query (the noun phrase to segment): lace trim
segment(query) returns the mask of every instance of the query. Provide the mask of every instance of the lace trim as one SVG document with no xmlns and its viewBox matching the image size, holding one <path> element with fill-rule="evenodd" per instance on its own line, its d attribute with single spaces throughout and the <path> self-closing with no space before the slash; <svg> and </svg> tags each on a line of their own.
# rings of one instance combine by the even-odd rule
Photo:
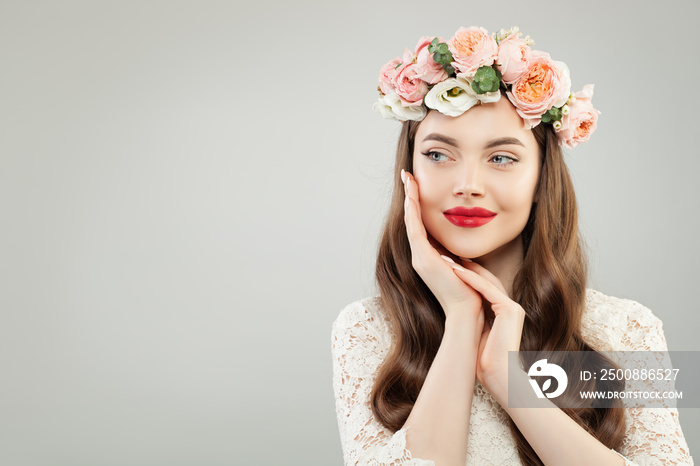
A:
<svg viewBox="0 0 700 466">
<path fill-rule="evenodd" d="M 370 398 L 375 376 L 391 345 L 392 335 L 376 296 L 352 303 L 342 310 L 332 326 L 333 384 L 341 442 L 346 465 L 388 465 L 435 466 L 433 461 L 414 458 L 406 447 L 406 429 L 401 429 L 393 434 L 376 420 L 371 411 Z M 588 290 L 583 325 L 583 335 L 596 349 L 604 351 L 644 350 L 655 351 L 668 351 L 661 321 L 648 309 L 635 301 L 610 297 L 593 290 Z M 626 465 L 664 465 L 693 464 L 679 421 L 677 408 L 644 409 L 631 408 L 626 410 L 627 424 L 626 433 L 621 451 L 616 453 L 625 459 Z M 508 425 L 507 414 L 477 381 L 471 410 L 470 431 L 468 441 L 467 464 L 521 464 Z"/>
</svg>

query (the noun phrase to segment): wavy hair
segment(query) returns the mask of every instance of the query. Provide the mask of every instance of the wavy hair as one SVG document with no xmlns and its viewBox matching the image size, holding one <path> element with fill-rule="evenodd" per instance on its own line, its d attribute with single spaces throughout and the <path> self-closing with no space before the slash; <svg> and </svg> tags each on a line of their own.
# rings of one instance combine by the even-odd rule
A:
<svg viewBox="0 0 700 466">
<path fill-rule="evenodd" d="M 578 229 L 577 206 L 573 185 L 552 125 L 541 124 L 532 129 L 540 150 L 541 165 L 535 200 L 528 221 L 522 233 L 524 259 L 514 279 L 512 299 L 520 304 L 526 312 L 520 351 L 587 351 L 591 352 L 576 369 L 618 368 L 615 363 L 588 344 L 581 334 L 582 317 L 585 307 L 587 263 Z M 386 313 L 396 339 L 376 377 L 371 396 L 373 413 L 384 426 L 394 432 L 404 425 L 413 407 L 440 345 L 445 326 L 445 314 L 435 296 L 412 267 L 410 247 L 404 221 L 404 193 L 400 176 L 401 169 L 412 172 L 415 135 L 420 122 L 408 121 L 403 123 L 397 147 L 392 200 L 381 237 L 376 265 L 376 275 L 382 309 Z M 624 435 L 624 412 L 621 401 L 617 400 L 613 407 L 562 408 L 564 412 L 609 448 L 620 448 Z M 511 418 L 510 425 L 522 463 L 528 465 L 543 464 Z M 603 387 L 601 381 L 571 381 L 569 385 L 578 389 L 623 389 L 619 381 Z M 520 355 L 525 367 L 530 367 L 534 360 L 525 361 L 525 355 Z"/>
</svg>

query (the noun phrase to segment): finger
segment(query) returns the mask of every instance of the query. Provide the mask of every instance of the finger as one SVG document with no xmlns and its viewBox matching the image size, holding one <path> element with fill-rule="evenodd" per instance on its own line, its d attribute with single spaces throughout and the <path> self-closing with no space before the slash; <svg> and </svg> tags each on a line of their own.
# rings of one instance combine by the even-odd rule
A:
<svg viewBox="0 0 700 466">
<path fill-rule="evenodd" d="M 427 233 L 423 224 L 419 206 L 417 187 L 415 185 L 415 180 L 408 172 L 404 172 L 406 180 L 405 184 L 406 188 L 405 211 L 405 219 L 409 241 L 414 241 L 424 243 L 423 246 L 430 245 L 427 238 Z"/>
<path fill-rule="evenodd" d="M 404 222 L 406 227 L 409 244 L 413 234 L 414 226 L 413 217 L 411 214 L 411 206 L 409 201 L 408 192 L 406 181 L 406 173 L 403 168 L 401 171 L 401 179 L 403 183 L 404 189 Z"/>
<path fill-rule="evenodd" d="M 466 283 L 471 286 L 489 301 L 493 305 L 499 304 L 503 305 L 512 304 L 513 302 L 504 291 L 491 282 L 474 271 L 456 265 L 452 268 L 458 276 Z"/>
<path fill-rule="evenodd" d="M 405 214 L 404 218 L 406 225 L 408 238 L 410 242 L 419 242 L 424 243 L 429 246 L 430 245 L 427 239 L 425 227 L 420 219 L 420 214 L 418 205 L 414 200 L 409 197 L 406 197 L 404 206 L 405 210 Z"/>
<path fill-rule="evenodd" d="M 451 258 L 445 255 L 442 255 L 441 253 L 441 258 L 442 258 L 446 261 L 452 264 L 455 264 L 455 261 Z"/>
<path fill-rule="evenodd" d="M 462 264 L 465 268 L 473 271 L 477 273 L 499 288 L 503 293 L 507 293 L 505 288 L 501 281 L 492 273 L 489 270 L 477 263 L 469 260 L 462 259 Z"/>
<path fill-rule="evenodd" d="M 405 171 L 406 183 L 405 182 L 408 197 L 415 201 L 416 205 L 420 205 L 419 198 L 419 192 L 418 185 L 415 179 L 411 173 Z M 422 217 L 418 211 L 418 220 L 422 222 Z"/>
<path fill-rule="evenodd" d="M 419 196 L 418 188 L 415 179 L 409 172 L 402 171 L 402 179 L 405 179 L 406 194 L 404 207 L 405 209 L 405 214 L 404 218 L 406 225 L 407 234 L 412 255 L 418 263 L 422 264 L 427 267 L 431 264 L 435 265 L 435 261 L 441 262 L 439 258 L 443 253 L 447 256 L 452 254 L 448 251 L 428 234 L 423 223 L 420 211 Z"/>
<path fill-rule="evenodd" d="M 422 215 L 419 207 L 415 210 L 417 219 L 416 223 L 419 223 L 419 233 L 423 236 L 427 238 L 428 242 L 440 255 L 444 255 L 450 257 L 454 260 L 458 260 L 458 257 L 449 251 L 426 231 L 424 224 L 422 220 Z M 406 188 L 407 196 L 414 201 L 416 206 L 420 206 L 419 197 L 419 190 L 417 182 L 415 178 L 410 172 L 404 172 L 404 176 L 406 180 Z"/>
<path fill-rule="evenodd" d="M 423 246 L 428 246 L 432 245 L 429 238 L 422 219 L 422 215 L 420 210 L 419 193 L 415 178 L 409 172 L 405 172 L 406 184 L 406 195 L 409 200 L 409 205 L 412 206 L 411 211 L 411 227 L 414 234 L 413 239 L 422 243 Z"/>
</svg>

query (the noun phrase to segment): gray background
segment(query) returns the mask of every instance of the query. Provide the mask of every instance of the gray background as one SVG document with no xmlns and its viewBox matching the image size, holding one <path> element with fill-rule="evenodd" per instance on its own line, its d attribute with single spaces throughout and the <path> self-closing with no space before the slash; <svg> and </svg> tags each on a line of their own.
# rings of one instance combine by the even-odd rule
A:
<svg viewBox="0 0 700 466">
<path fill-rule="evenodd" d="M 595 82 L 594 104 L 603 112 L 593 140 L 568 154 L 581 206 L 581 222 L 592 260 L 591 288 L 642 302 L 663 319 L 670 350 L 699 350 L 697 294 L 699 162 L 698 155 L 699 65 L 696 2 L 542 1 L 467 2 L 387 1 L 299 2 L 149 1 L 0 1 L 0 372 L 0 465 L 322 465 L 342 463 L 331 382 L 330 328 L 343 306 L 372 293 L 376 241 L 388 199 L 395 141 L 399 125 L 373 113 L 379 67 L 427 34 L 449 37 L 460 26 L 482 25 L 490 31 L 515 25 L 535 38 L 537 48 L 570 65 L 574 89 Z M 692 453 L 700 456 L 700 411 L 688 409 L 680 416 Z"/>
</svg>

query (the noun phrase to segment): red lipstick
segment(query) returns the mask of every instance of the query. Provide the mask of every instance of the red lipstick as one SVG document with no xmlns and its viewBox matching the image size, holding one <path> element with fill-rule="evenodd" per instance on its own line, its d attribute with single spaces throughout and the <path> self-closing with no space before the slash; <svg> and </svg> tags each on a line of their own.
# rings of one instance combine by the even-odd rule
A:
<svg viewBox="0 0 700 466">
<path fill-rule="evenodd" d="M 484 225 L 492 220 L 497 214 L 484 208 L 476 207 L 468 208 L 459 206 L 459 207 L 452 208 L 443 212 L 444 215 L 450 222 L 459 227 L 472 228 L 478 227 Z"/>
</svg>

